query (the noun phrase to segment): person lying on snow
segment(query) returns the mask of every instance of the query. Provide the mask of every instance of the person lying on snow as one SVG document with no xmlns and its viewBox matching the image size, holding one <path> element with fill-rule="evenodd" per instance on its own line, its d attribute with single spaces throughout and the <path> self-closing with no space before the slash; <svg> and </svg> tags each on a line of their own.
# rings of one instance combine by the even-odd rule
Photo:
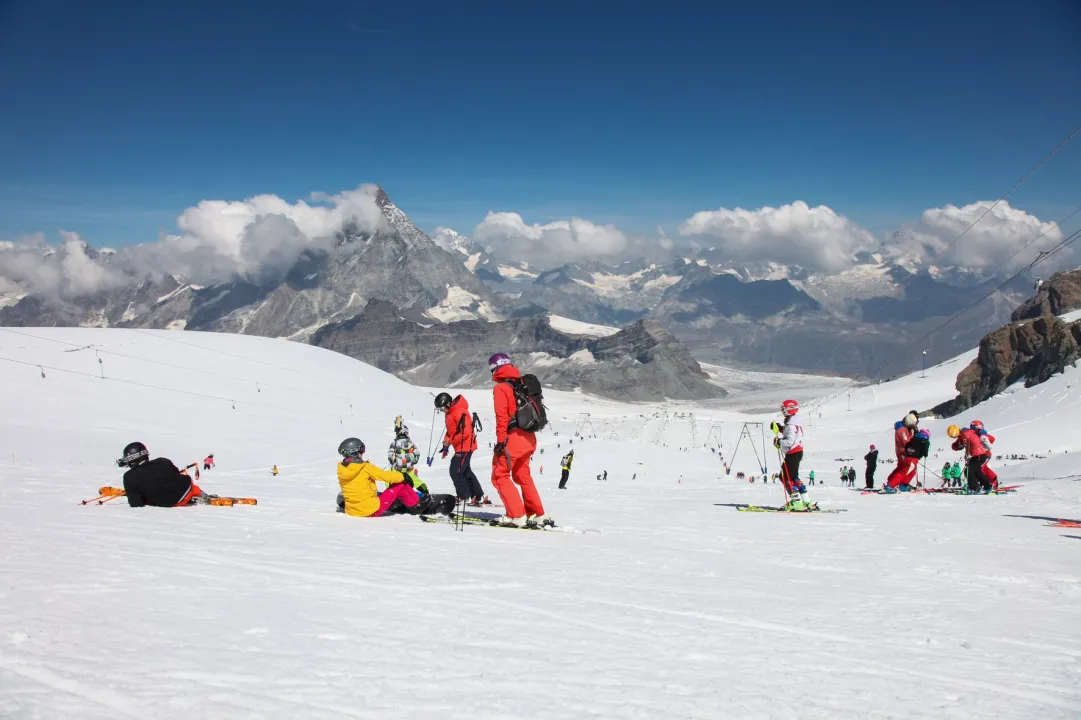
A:
<svg viewBox="0 0 1081 720">
<path fill-rule="evenodd" d="M 398 471 L 382 469 L 363 459 L 365 444 L 357 438 L 348 438 L 340 444 L 338 450 L 343 459 L 337 466 L 337 475 L 341 490 L 338 499 L 339 510 L 349 515 L 359 517 L 378 517 L 385 514 L 403 512 L 414 514 L 452 514 L 455 503 L 454 497 L 449 495 L 428 495 L 421 499 L 413 487 L 411 478 Z M 388 487 L 379 493 L 376 482 L 384 482 Z"/>
<path fill-rule="evenodd" d="M 178 469 L 172 461 L 166 458 L 149 459 L 149 452 L 142 442 L 132 442 L 124 448 L 123 455 L 117 462 L 118 467 L 129 467 L 122 478 L 126 497 L 130 507 L 181 507 L 192 503 L 205 496 L 185 470 Z"/>
</svg>

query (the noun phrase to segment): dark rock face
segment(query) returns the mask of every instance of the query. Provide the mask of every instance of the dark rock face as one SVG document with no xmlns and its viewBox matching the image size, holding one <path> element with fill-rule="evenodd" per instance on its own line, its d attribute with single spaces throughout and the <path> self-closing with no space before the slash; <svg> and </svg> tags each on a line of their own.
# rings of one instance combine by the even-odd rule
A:
<svg viewBox="0 0 1081 720">
<path fill-rule="evenodd" d="M 683 345 L 650 320 L 639 322 L 605 339 L 566 334 L 552 328 L 546 316 L 534 316 L 493 323 L 466 321 L 425 326 L 403 319 L 397 308 L 386 302 L 370 301 L 362 313 L 349 320 L 328 325 L 315 333 L 310 342 L 361 360 L 417 384 L 433 386 L 485 386 L 491 382 L 485 361 L 492 352 L 507 351 L 522 371 L 536 373 L 548 387 L 564 390 L 575 389 L 613 399 L 638 401 L 670 399 L 714 398 L 725 392 L 707 381 L 705 373 Z"/>
<path fill-rule="evenodd" d="M 1045 316 L 1036 319 L 1008 325 L 985 336 L 980 344 L 978 357 L 958 375 L 956 386 L 959 394 L 956 398 L 934 408 L 934 413 L 941 417 L 952 417 L 994 396 L 1016 382 L 1024 381 L 1026 388 L 1040 384 L 1074 364 L 1081 354 L 1081 321 L 1066 323 L 1053 316 Z"/>
<path fill-rule="evenodd" d="M 1081 308 L 1081 267 L 1073 270 L 1056 273 L 1039 287 L 1033 297 L 1021 304 L 1013 314 L 1012 319 L 1017 321 L 1035 318 L 1047 315 L 1060 315 Z"/>
</svg>

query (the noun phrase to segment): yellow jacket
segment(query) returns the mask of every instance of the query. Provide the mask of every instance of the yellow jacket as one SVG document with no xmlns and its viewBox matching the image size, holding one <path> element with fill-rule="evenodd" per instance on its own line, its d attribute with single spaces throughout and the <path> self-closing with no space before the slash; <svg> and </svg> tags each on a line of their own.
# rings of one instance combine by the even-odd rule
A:
<svg viewBox="0 0 1081 720">
<path fill-rule="evenodd" d="M 382 469 L 367 461 L 351 462 L 347 464 L 344 460 L 337 465 L 337 474 L 345 504 L 345 513 L 352 516 L 367 517 L 378 511 L 380 504 L 376 481 L 384 482 L 389 486 L 403 481 L 404 477 L 400 472 Z"/>
</svg>

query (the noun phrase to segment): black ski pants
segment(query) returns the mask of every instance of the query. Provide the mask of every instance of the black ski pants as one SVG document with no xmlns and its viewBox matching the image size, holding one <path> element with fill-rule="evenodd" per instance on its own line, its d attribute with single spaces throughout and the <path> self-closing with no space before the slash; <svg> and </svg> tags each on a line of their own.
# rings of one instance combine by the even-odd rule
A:
<svg viewBox="0 0 1081 720">
<path fill-rule="evenodd" d="M 450 474 L 458 499 L 465 500 L 482 497 L 484 493 L 479 481 L 471 467 L 472 452 L 456 453 L 452 458 L 450 466 Z"/>
<path fill-rule="evenodd" d="M 990 490 L 994 487 L 991 481 L 984 473 L 982 468 L 990 458 L 986 455 L 982 455 L 969 458 L 967 462 L 968 487 L 969 491 Z"/>
<path fill-rule="evenodd" d="M 561 478 L 559 485 L 559 489 L 565 489 L 567 483 L 569 479 L 569 469 L 562 469 Z"/>
<path fill-rule="evenodd" d="M 782 481 L 786 490 L 790 495 L 798 490 L 800 484 L 799 475 L 799 468 L 803 455 L 802 451 L 787 454 L 784 458 L 782 473 Z"/>
<path fill-rule="evenodd" d="M 865 474 L 865 479 L 866 489 L 874 489 L 874 477 L 876 468 L 873 466 L 867 466 Z"/>
</svg>

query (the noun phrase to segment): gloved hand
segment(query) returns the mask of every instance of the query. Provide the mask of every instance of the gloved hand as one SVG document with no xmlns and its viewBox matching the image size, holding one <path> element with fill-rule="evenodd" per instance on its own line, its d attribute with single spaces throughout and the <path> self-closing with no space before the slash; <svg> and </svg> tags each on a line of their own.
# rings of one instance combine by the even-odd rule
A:
<svg viewBox="0 0 1081 720">
<path fill-rule="evenodd" d="M 493 449 L 495 457 L 505 454 L 505 447 L 506 443 L 505 442 L 497 442 Z"/>
<path fill-rule="evenodd" d="M 449 447 L 445 445 L 441 448 L 441 457 L 442 459 L 446 459 L 448 455 L 449 451 Z"/>
<path fill-rule="evenodd" d="M 780 437 L 775 437 L 773 443 L 778 450 L 780 447 Z"/>
<path fill-rule="evenodd" d="M 414 482 L 412 478 L 409 473 L 403 472 L 403 483 L 410 487 L 414 487 Z"/>
</svg>

